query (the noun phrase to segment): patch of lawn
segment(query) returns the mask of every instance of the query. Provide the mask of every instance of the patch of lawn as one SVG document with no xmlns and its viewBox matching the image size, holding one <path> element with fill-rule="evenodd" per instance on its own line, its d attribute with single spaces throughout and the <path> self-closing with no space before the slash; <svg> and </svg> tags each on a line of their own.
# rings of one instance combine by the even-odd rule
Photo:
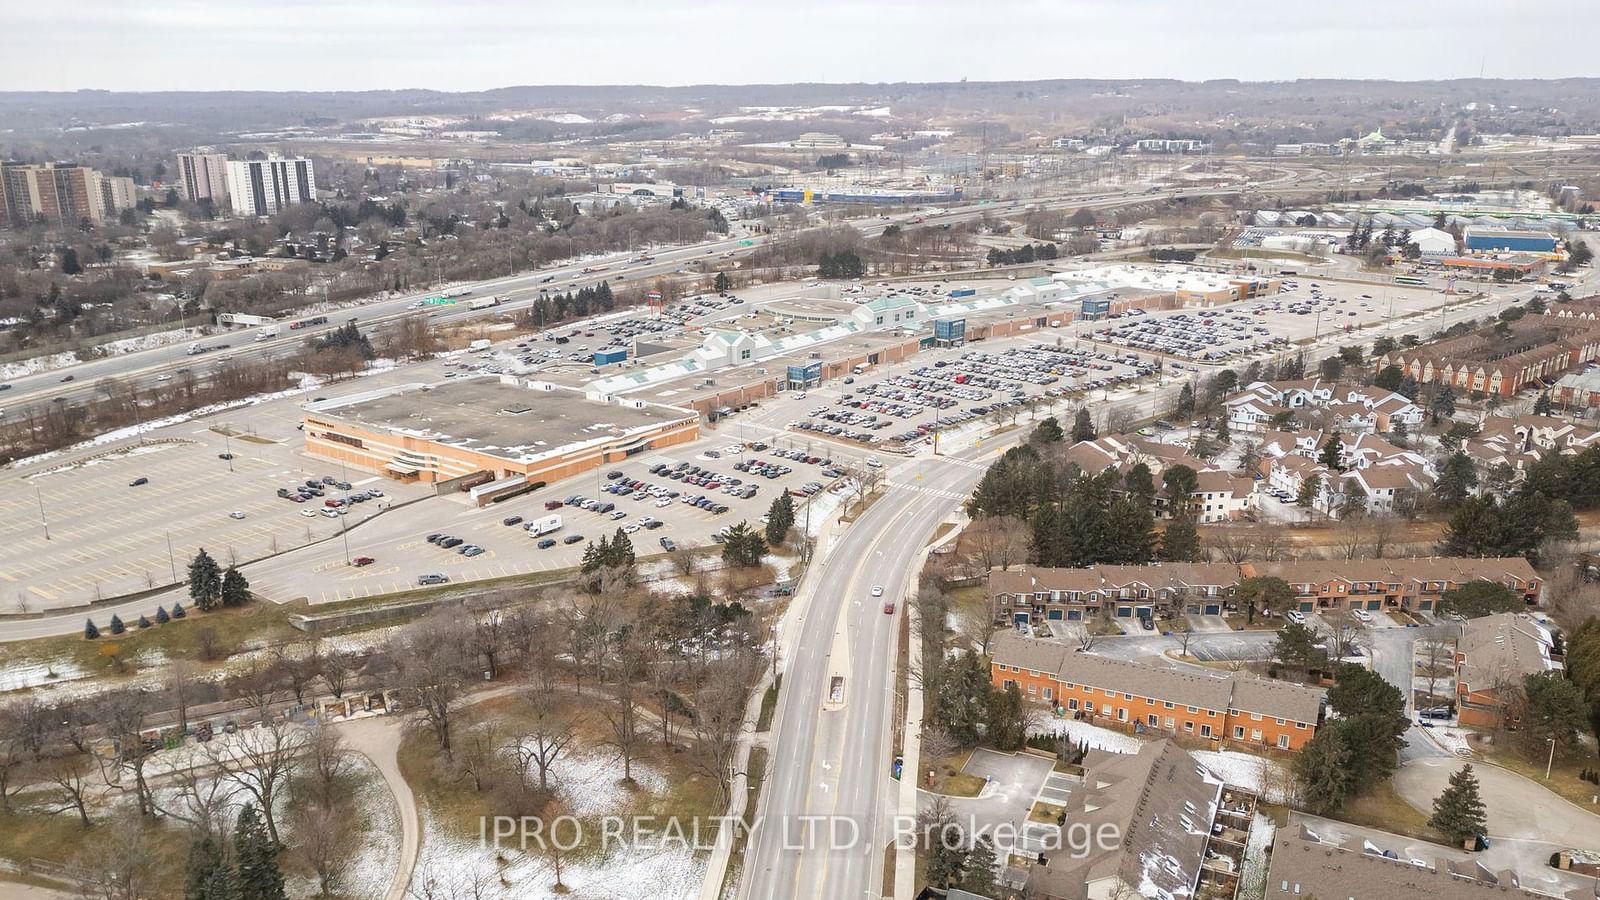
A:
<svg viewBox="0 0 1600 900">
<path fill-rule="evenodd" d="M 757 732 L 769 732 L 781 686 L 782 674 L 775 678 L 773 682 L 764 693 L 756 727 Z"/>
<path fill-rule="evenodd" d="M 1427 824 L 1428 815 L 1418 810 L 1398 795 L 1389 781 L 1384 781 L 1361 795 L 1346 802 L 1342 810 L 1333 817 L 1354 824 L 1393 832 L 1436 843 L 1445 843 L 1443 836 Z"/>
<path fill-rule="evenodd" d="M 1046 803 L 1041 801 L 1034 804 L 1029 813 L 1029 821 L 1050 825 L 1054 825 L 1064 810 L 1064 806 Z"/>
</svg>

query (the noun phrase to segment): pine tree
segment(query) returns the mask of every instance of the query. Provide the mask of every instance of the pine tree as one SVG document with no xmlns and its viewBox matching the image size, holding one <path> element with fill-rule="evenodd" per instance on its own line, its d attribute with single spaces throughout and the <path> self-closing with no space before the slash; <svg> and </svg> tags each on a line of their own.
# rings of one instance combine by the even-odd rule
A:
<svg viewBox="0 0 1600 900">
<path fill-rule="evenodd" d="M 158 606 L 155 620 L 157 624 L 168 624 L 170 620 L 170 616 L 164 606 Z"/>
<path fill-rule="evenodd" d="M 1167 527 L 1161 539 L 1160 558 L 1165 561 L 1181 561 L 1186 562 L 1198 560 L 1200 553 L 1200 546 L 1193 515 L 1185 509 L 1176 514 Z"/>
<path fill-rule="evenodd" d="M 620 526 L 611 539 L 609 550 L 607 554 L 607 564 L 613 567 L 624 568 L 632 567 L 636 560 L 635 550 L 630 537 Z"/>
<path fill-rule="evenodd" d="M 96 625 L 93 623 L 92 619 L 87 619 L 84 631 L 84 637 L 89 640 L 95 640 L 101 635 Z"/>
<path fill-rule="evenodd" d="M 1177 416 L 1181 419 L 1187 419 L 1192 417 L 1195 411 L 1195 396 L 1192 384 L 1186 383 L 1181 387 L 1175 410 Z"/>
<path fill-rule="evenodd" d="M 188 566 L 188 582 L 189 594 L 197 607 L 202 611 L 208 611 L 216 606 L 221 599 L 222 585 L 222 574 L 220 565 L 201 547 Z"/>
<path fill-rule="evenodd" d="M 113 614 L 110 621 L 110 632 L 114 635 L 119 635 L 125 632 L 125 625 L 118 615 Z"/>
<path fill-rule="evenodd" d="M 719 271 L 714 280 L 713 289 L 719 292 L 728 291 L 731 287 L 731 281 L 725 273 Z"/>
<path fill-rule="evenodd" d="M 137 623 L 137 627 L 140 629 L 146 629 L 152 626 L 152 622 L 148 617 L 141 615 Z"/>
<path fill-rule="evenodd" d="M 235 852 L 237 863 L 237 900 L 285 900 L 284 881 L 277 859 L 277 848 L 273 846 L 253 804 L 246 804 L 239 814 L 234 835 Z"/>
<path fill-rule="evenodd" d="M 996 891 L 996 874 L 998 867 L 997 854 L 988 836 L 980 836 L 967 854 L 957 886 L 961 889 L 981 897 L 995 896 Z"/>
<path fill-rule="evenodd" d="M 185 618 L 187 614 L 180 601 L 175 603 L 171 613 L 171 618 L 175 620 Z"/>
<path fill-rule="evenodd" d="M 1072 432 L 1072 443 L 1095 440 L 1097 434 L 1087 407 L 1082 407 L 1077 411 Z"/>
<path fill-rule="evenodd" d="M 1473 836 L 1486 833 L 1486 809 L 1479 792 L 1479 783 L 1474 774 L 1471 764 L 1467 764 L 1456 773 L 1450 776 L 1449 785 L 1434 801 L 1432 814 L 1428 824 L 1442 833 L 1453 843 L 1460 844 Z"/>
<path fill-rule="evenodd" d="M 219 594 L 222 605 L 229 607 L 238 607 L 248 604 L 251 599 L 248 580 L 237 568 L 230 566 L 226 571 L 222 579 Z"/>
<path fill-rule="evenodd" d="M 1342 471 L 1341 456 L 1341 443 L 1337 434 L 1329 438 L 1323 447 L 1318 459 L 1320 463 L 1335 471 Z"/>
<path fill-rule="evenodd" d="M 1551 398 L 1548 392 L 1544 392 L 1538 397 L 1533 405 L 1532 411 L 1536 415 L 1543 415 L 1547 416 L 1551 414 L 1552 408 Z"/>
<path fill-rule="evenodd" d="M 783 543 L 794 524 L 795 512 L 792 496 L 786 491 L 774 499 L 768 510 L 768 521 L 765 526 L 765 537 L 769 545 L 778 546 Z"/>
<path fill-rule="evenodd" d="M 1216 431 L 1216 436 L 1219 441 L 1226 445 L 1231 443 L 1231 432 L 1227 414 L 1219 416 Z"/>
<path fill-rule="evenodd" d="M 1351 753 L 1337 727 L 1324 727 L 1308 742 L 1294 761 L 1294 774 L 1301 787 L 1304 801 L 1313 812 L 1324 815 L 1338 811 L 1351 793 L 1354 785 L 1350 764 Z"/>
<path fill-rule="evenodd" d="M 231 900 L 236 894 L 233 882 L 233 874 L 225 859 L 222 848 L 209 837 L 191 844 L 188 861 L 184 900 Z"/>
</svg>

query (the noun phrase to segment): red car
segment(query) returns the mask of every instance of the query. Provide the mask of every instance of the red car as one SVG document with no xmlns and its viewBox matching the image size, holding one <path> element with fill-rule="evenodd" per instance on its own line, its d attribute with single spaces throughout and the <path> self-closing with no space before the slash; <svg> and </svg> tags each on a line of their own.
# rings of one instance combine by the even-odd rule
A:
<svg viewBox="0 0 1600 900">
<path fill-rule="evenodd" d="M 342 500 L 334 498 L 331 498 L 324 501 L 326 507 L 331 508 L 338 508 L 344 505 Z"/>
<path fill-rule="evenodd" d="M 895 612 L 895 604 L 892 600 L 884 603 L 883 609 L 884 613 L 891 615 Z"/>
<path fill-rule="evenodd" d="M 551 500 L 545 502 L 544 507 L 547 510 L 559 509 L 563 507 L 563 502 L 559 500 Z"/>
<path fill-rule="evenodd" d="M 352 559 L 352 563 L 354 566 L 361 567 L 375 563 L 375 559 L 371 557 L 363 556 Z"/>
</svg>

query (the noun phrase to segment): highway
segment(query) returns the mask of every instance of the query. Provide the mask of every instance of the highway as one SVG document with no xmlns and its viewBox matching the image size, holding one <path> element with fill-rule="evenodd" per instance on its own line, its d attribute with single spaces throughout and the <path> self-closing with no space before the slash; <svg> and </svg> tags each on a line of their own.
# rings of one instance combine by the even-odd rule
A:
<svg viewBox="0 0 1600 900">
<path fill-rule="evenodd" d="M 308 338 L 356 318 L 364 332 L 371 333 L 376 327 L 419 312 L 412 304 L 443 289 L 436 287 L 326 313 L 328 324 L 294 331 L 287 330 L 287 322 L 324 313 L 309 309 L 283 319 L 280 336 L 256 343 L 254 327 L 200 339 L 199 344 L 214 348 L 202 354 L 188 355 L 186 342 L 76 364 L 14 378 L 1 398 L 14 414 L 20 406 L 43 401 L 80 402 L 97 392 L 94 384 L 109 377 L 148 387 L 185 368 L 202 377 L 226 361 L 246 361 L 294 355 Z M 784 240 L 783 234 L 748 238 L 736 231 L 731 236 L 679 247 L 655 249 L 650 263 L 635 263 L 625 252 L 458 286 L 470 289 L 472 298 L 498 294 L 505 300 L 499 307 L 471 310 L 465 302 L 433 309 L 433 322 L 456 323 L 530 306 L 543 292 L 567 292 L 608 281 L 615 286 L 672 274 L 698 261 L 717 263 L 750 255 L 766 240 Z M 1032 206 L 1048 209 L 1107 208 L 1160 199 L 1167 189 L 1155 195 L 1141 192 L 1142 183 L 1119 190 L 1082 191 L 1036 200 L 972 202 L 932 214 L 917 210 L 899 211 L 844 221 L 869 238 L 892 226 L 953 224 L 994 213 Z M 1262 193 L 1305 190 L 1313 186 L 1290 174 L 1275 184 L 1175 191 L 1189 197 L 1225 196 L 1247 191 Z M 585 273 L 584 269 L 604 266 L 604 270 Z"/>
</svg>

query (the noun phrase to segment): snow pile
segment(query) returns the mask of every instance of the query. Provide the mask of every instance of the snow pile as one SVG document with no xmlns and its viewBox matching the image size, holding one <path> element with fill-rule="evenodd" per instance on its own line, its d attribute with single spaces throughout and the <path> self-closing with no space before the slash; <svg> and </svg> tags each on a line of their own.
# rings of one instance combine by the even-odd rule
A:
<svg viewBox="0 0 1600 900">
<path fill-rule="evenodd" d="M 1143 744 L 1137 737 L 1081 721 L 1069 719 L 1053 720 L 1041 731 L 1057 734 L 1065 734 L 1073 743 L 1086 743 L 1089 748 L 1124 754 L 1136 754 Z"/>
<path fill-rule="evenodd" d="M 1292 780 L 1291 774 L 1285 766 L 1273 760 L 1236 751 L 1191 751 L 1194 757 L 1228 784 L 1255 792 L 1267 803 L 1288 804 L 1292 798 L 1288 796 Z"/>
<path fill-rule="evenodd" d="M 44 355 L 0 365 L 0 379 L 10 379 L 72 366 L 84 360 L 122 355 L 193 340 L 205 336 L 199 328 L 186 328 L 166 331 L 108 342 L 84 351 L 70 351 Z"/>
</svg>

